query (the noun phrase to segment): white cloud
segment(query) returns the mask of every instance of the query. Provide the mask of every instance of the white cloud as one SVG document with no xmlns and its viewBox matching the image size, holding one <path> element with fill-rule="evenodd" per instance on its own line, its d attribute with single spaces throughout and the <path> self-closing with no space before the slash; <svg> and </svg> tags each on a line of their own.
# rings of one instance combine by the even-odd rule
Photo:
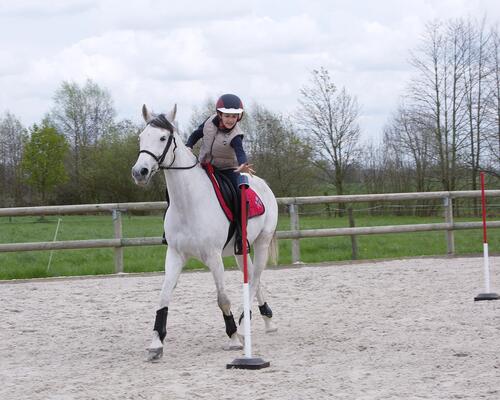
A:
<svg viewBox="0 0 500 400">
<path fill-rule="evenodd" d="M 363 110 L 363 128 L 367 135 L 376 135 L 395 106 L 409 76 L 408 51 L 417 44 L 425 22 L 433 18 L 480 17 L 487 11 L 490 23 L 500 18 L 500 6 L 494 0 L 418 0 L 403 3 L 397 0 L 347 2 L 339 0 L 291 0 L 285 4 L 260 0 L 227 2 L 194 0 L 190 3 L 153 0 L 134 0 L 125 2 L 117 0 L 56 0 L 52 2 L 19 0 L 1 7 L 0 18 L 0 112 L 8 109 L 28 123 L 37 122 L 50 107 L 53 94 L 63 80 L 84 82 L 88 77 L 110 90 L 120 116 L 138 118 L 142 102 L 159 111 L 167 109 L 175 102 L 179 103 L 179 118 L 182 124 L 186 122 L 193 106 L 202 104 L 207 97 L 214 97 L 225 92 L 237 92 L 248 105 L 254 101 L 278 111 L 294 112 L 300 87 L 307 84 L 312 69 L 324 66 L 329 69 L 335 82 L 357 96 Z"/>
<path fill-rule="evenodd" d="M 79 14 L 95 7 L 95 0 L 51 0 L 50 2 L 38 0 L 18 0 L 14 2 L 6 1 L 2 1 L 0 12 L 0 16 L 5 16 L 23 18 L 37 18 L 51 16 L 55 16 L 64 17 L 73 14 Z"/>
</svg>

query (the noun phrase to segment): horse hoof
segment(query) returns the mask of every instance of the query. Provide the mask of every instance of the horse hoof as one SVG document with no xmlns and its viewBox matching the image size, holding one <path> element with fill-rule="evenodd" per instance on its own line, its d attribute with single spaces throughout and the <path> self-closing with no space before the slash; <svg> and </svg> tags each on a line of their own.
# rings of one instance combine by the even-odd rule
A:
<svg viewBox="0 0 500 400">
<path fill-rule="evenodd" d="M 243 334 L 237 333 L 236 334 L 238 339 L 242 346 L 244 345 L 245 341 L 245 336 Z"/>
<path fill-rule="evenodd" d="M 277 332 L 278 330 L 278 328 L 276 327 L 269 327 L 271 328 L 266 328 L 265 331 L 266 333 L 270 333 Z"/>
<path fill-rule="evenodd" d="M 154 362 L 158 361 L 162 358 L 163 354 L 163 348 L 158 348 L 154 349 L 148 349 L 148 354 L 147 361 L 150 362 Z"/>
<path fill-rule="evenodd" d="M 228 344 L 224 345 L 223 348 L 223 349 L 227 351 L 234 350 L 239 350 L 243 349 L 243 346 L 237 333 L 236 331 L 235 333 L 233 333 L 229 340 Z"/>
<path fill-rule="evenodd" d="M 244 347 L 240 344 L 231 344 L 233 343 L 222 346 L 223 350 L 228 351 L 238 350 L 242 350 L 243 348 Z"/>
</svg>

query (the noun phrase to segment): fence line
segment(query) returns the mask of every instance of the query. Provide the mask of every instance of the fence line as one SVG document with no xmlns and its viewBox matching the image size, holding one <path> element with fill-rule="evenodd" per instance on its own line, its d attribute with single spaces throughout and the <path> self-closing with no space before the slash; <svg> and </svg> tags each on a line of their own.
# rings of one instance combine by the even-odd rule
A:
<svg viewBox="0 0 500 400">
<path fill-rule="evenodd" d="M 475 222 L 457 223 L 453 221 L 453 199 L 462 198 L 473 198 L 481 196 L 481 191 L 425 192 L 332 196 L 291 197 L 277 199 L 278 204 L 289 206 L 290 222 L 290 231 L 277 231 L 277 239 L 292 239 L 292 263 L 300 263 L 300 238 L 349 236 L 355 241 L 356 235 L 363 235 L 397 233 L 431 231 L 446 231 L 447 250 L 448 254 L 454 254 L 455 250 L 454 239 L 454 231 L 465 229 L 479 229 L 483 226 L 481 222 Z M 381 201 L 418 200 L 425 199 L 443 199 L 445 223 L 337 228 L 301 230 L 299 220 L 299 205 L 338 203 L 357 203 Z M 0 252 L 100 248 L 115 248 L 115 273 L 123 272 L 123 247 L 136 246 L 162 245 L 162 237 L 122 238 L 122 230 L 121 213 L 129 211 L 153 211 L 164 210 L 167 206 L 167 202 L 140 202 L 138 203 L 120 203 L 50 206 L 13 208 L 0 208 L 0 217 L 25 216 L 74 215 L 105 213 L 111 213 L 114 226 L 114 239 L 76 240 L 66 241 L 0 244 Z M 500 197 L 500 190 L 488 190 L 484 193 L 489 197 Z M 486 225 L 491 228 L 500 228 L 500 221 L 491 221 Z"/>
</svg>

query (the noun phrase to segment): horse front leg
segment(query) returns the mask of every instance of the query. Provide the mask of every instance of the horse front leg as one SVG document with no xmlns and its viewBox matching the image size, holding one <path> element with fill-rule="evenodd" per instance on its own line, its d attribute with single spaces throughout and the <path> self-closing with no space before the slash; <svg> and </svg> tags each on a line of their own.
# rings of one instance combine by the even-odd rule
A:
<svg viewBox="0 0 500 400">
<path fill-rule="evenodd" d="M 217 299 L 218 305 L 222 312 L 225 325 L 226 333 L 229 338 L 229 343 L 222 348 L 225 350 L 231 350 L 242 349 L 242 345 L 239 340 L 237 333 L 237 327 L 231 309 L 231 304 L 225 290 L 224 275 L 224 267 L 222 257 L 220 254 L 213 254 L 203 259 L 204 263 L 208 266 L 214 278 L 217 292 Z"/>
<path fill-rule="evenodd" d="M 163 354 L 163 342 L 167 333 L 166 324 L 167 322 L 168 308 L 173 291 L 176 285 L 181 271 L 187 258 L 170 246 L 167 250 L 165 264 L 165 275 L 161 292 L 160 297 L 159 307 L 156 312 L 152 341 L 148 348 L 148 361 L 154 361 L 160 359 Z"/>
</svg>

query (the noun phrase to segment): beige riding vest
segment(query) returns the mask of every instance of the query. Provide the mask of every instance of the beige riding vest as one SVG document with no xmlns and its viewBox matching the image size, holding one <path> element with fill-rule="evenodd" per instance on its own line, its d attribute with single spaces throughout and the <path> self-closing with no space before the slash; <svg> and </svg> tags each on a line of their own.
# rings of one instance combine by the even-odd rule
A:
<svg viewBox="0 0 500 400">
<path fill-rule="evenodd" d="M 222 132 L 212 121 L 217 115 L 216 113 L 205 122 L 203 129 L 203 137 L 199 156 L 200 162 L 209 162 L 219 169 L 225 169 L 236 168 L 239 166 L 234 149 L 230 145 L 231 141 L 238 135 L 243 135 L 238 122 L 230 132 Z"/>
</svg>

